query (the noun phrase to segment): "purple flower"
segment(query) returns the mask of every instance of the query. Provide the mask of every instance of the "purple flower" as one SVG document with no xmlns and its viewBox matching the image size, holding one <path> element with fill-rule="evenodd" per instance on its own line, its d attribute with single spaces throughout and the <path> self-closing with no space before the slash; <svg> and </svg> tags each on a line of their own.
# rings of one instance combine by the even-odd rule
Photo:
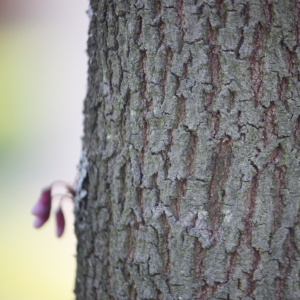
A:
<svg viewBox="0 0 300 300">
<path fill-rule="evenodd" d="M 37 217 L 34 222 L 34 226 L 35 228 L 39 228 L 44 225 L 45 222 L 49 219 L 51 208 L 51 199 L 52 201 L 51 192 L 51 187 L 50 187 L 43 190 L 39 200 L 38 203 L 34 206 L 31 213 Z"/>
<path fill-rule="evenodd" d="M 57 237 L 61 237 L 64 231 L 65 225 L 65 220 L 61 207 L 59 207 L 59 208 L 56 212 L 56 233 Z"/>
<path fill-rule="evenodd" d="M 65 225 L 65 220 L 61 205 L 62 201 L 69 198 L 73 201 L 75 194 L 74 188 L 67 183 L 62 181 L 56 181 L 49 186 L 49 187 L 44 189 L 38 201 L 32 210 L 32 214 L 36 216 L 33 226 L 36 228 L 40 228 L 42 226 L 46 223 L 50 216 L 52 200 L 55 196 L 59 196 L 59 207 L 56 213 L 56 233 L 57 237 L 61 237 L 64 231 Z M 66 192 L 61 194 L 53 194 L 53 186 L 57 184 L 61 185 L 65 188 Z"/>
</svg>

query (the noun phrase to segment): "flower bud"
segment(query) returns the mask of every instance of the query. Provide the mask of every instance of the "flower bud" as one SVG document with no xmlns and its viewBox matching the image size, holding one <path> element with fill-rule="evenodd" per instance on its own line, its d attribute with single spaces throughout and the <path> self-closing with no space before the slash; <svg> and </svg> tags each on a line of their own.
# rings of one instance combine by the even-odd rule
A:
<svg viewBox="0 0 300 300">
<path fill-rule="evenodd" d="M 57 237 L 61 237 L 64 231 L 65 225 L 65 220 L 61 207 L 59 207 L 59 208 L 56 212 L 56 233 Z"/>
<path fill-rule="evenodd" d="M 51 208 L 51 188 L 48 188 L 43 190 L 39 200 L 37 204 L 33 207 L 32 212 L 33 215 L 37 216 L 36 221 L 35 219 L 34 226 L 35 228 L 39 228 L 49 219 Z"/>
<path fill-rule="evenodd" d="M 47 221 L 46 217 L 42 216 L 37 216 L 35 220 L 33 225 L 35 228 L 39 228 Z"/>
</svg>

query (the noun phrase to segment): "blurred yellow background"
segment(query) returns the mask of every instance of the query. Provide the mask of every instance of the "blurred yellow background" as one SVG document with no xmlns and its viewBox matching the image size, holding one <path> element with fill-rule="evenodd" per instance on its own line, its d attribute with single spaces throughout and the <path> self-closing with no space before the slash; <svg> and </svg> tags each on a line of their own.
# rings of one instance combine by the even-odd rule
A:
<svg viewBox="0 0 300 300">
<path fill-rule="evenodd" d="M 70 300 L 75 298 L 73 294 L 76 264 L 75 263 L 76 243 L 73 226 L 72 205 L 67 203 L 64 207 L 66 214 L 66 230 L 61 240 L 55 237 L 54 215 L 41 229 L 35 230 L 32 225 L 34 219 L 31 213 L 31 209 L 38 199 L 42 189 L 60 178 L 72 183 L 76 175 L 76 166 L 79 160 L 81 145 L 80 138 L 82 134 L 82 110 L 86 87 L 86 74 L 87 58 L 85 53 L 88 27 L 88 18 L 86 12 L 88 5 L 88 0 L 0 0 L 0 300 Z"/>
</svg>

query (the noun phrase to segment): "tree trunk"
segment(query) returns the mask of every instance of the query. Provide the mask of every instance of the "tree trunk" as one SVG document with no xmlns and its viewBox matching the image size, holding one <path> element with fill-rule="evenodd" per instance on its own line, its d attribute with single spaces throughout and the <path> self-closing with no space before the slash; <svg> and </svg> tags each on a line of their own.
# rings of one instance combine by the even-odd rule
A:
<svg viewBox="0 0 300 300">
<path fill-rule="evenodd" d="M 78 300 L 102 299 L 202 299 L 300 299 L 300 213 L 299 209 L 300 189 L 300 97 L 299 49 L 300 35 L 300 0 L 263 0 L 90 0 L 90 25 L 88 46 L 89 66 L 88 90 L 84 108 L 85 127 L 75 209 L 76 219 L 75 227 L 78 240 L 76 295 Z"/>
</svg>

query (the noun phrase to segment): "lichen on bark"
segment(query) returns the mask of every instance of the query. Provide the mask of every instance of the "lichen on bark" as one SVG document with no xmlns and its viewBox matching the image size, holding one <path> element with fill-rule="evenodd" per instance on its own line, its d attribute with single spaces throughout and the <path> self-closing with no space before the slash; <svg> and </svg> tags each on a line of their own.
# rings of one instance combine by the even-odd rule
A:
<svg viewBox="0 0 300 300">
<path fill-rule="evenodd" d="M 76 202 L 77 270 L 75 294 L 78 300 L 101 299 L 257 299 L 299 299 L 300 291 L 300 215 L 299 211 L 300 143 L 300 77 L 299 73 L 300 1 L 260 0 L 91 0 L 88 48 L 89 64 L 88 90 L 84 106 L 85 118 L 83 144 L 85 164 Z"/>
</svg>

